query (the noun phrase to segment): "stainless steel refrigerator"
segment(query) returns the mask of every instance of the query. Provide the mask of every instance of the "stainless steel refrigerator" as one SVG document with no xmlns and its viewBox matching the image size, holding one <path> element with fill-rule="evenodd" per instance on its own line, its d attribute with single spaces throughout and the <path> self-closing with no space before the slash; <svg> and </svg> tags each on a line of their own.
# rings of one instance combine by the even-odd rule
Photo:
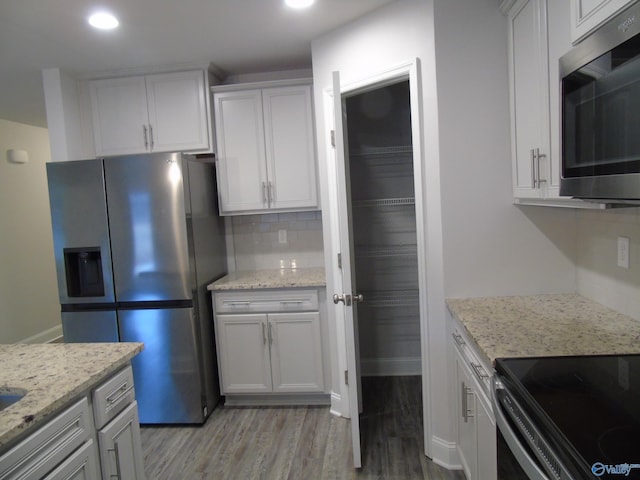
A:
<svg viewBox="0 0 640 480">
<path fill-rule="evenodd" d="M 179 153 L 117 157 L 47 164 L 54 246 L 65 342 L 144 342 L 144 351 L 132 361 L 140 421 L 146 424 L 203 423 L 219 400 L 218 381 L 210 302 L 205 285 L 225 274 L 226 267 L 224 223 L 218 215 L 214 164 Z"/>
</svg>

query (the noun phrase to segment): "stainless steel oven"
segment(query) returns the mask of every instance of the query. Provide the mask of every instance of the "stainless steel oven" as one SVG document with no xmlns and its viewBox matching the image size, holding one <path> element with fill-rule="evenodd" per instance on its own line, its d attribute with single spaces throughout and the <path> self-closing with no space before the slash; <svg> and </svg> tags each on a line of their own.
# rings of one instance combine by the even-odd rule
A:
<svg viewBox="0 0 640 480">
<path fill-rule="evenodd" d="M 502 437 L 498 441 L 498 462 L 499 478 L 510 479 L 560 480 L 573 479 L 640 479 L 640 355 L 603 355 L 589 356 L 518 358 L 497 359 L 491 392 L 496 424 Z M 520 466 L 510 470 L 514 460 Z"/>
</svg>

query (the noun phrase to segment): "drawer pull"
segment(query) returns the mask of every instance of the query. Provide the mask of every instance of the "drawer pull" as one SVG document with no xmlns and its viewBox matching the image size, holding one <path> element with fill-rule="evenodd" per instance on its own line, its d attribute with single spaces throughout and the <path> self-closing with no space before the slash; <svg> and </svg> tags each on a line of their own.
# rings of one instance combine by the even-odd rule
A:
<svg viewBox="0 0 640 480">
<path fill-rule="evenodd" d="M 465 342 L 463 338 L 459 333 L 455 332 L 453 332 L 452 335 L 456 343 L 460 346 L 465 345 Z"/>
<path fill-rule="evenodd" d="M 247 301 L 234 301 L 232 302 L 224 302 L 228 305 L 232 307 L 243 307 L 250 306 L 251 304 L 251 302 Z"/>
<path fill-rule="evenodd" d="M 300 305 L 304 303 L 304 301 L 302 300 L 284 300 L 280 301 L 280 304 L 285 305 L 291 304 L 296 305 Z"/>
<path fill-rule="evenodd" d="M 480 380 L 488 379 L 490 377 L 489 376 L 484 368 L 479 364 L 472 362 L 471 361 L 471 366 L 473 369 L 475 373 Z"/>
<path fill-rule="evenodd" d="M 124 382 L 119 388 L 106 398 L 107 404 L 107 408 L 109 408 L 118 402 L 134 388 L 133 384 L 129 385 L 128 382 Z"/>
</svg>

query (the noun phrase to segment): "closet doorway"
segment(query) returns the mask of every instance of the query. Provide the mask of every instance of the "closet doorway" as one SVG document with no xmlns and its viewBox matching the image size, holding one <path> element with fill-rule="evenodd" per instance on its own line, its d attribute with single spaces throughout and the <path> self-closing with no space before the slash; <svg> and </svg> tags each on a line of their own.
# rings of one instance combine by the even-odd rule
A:
<svg viewBox="0 0 640 480">
<path fill-rule="evenodd" d="M 351 421 L 354 464 L 357 468 L 392 450 L 399 443 L 415 450 L 417 459 L 429 452 L 431 445 L 424 445 L 430 437 L 428 373 L 423 377 L 426 360 L 426 270 L 424 266 L 424 221 L 417 61 L 406 66 L 405 74 L 385 74 L 377 81 L 364 82 L 351 88 L 340 84 L 340 72 L 333 73 L 333 101 L 335 136 L 336 188 L 339 241 L 338 254 L 340 275 L 333 303 L 343 303 L 347 370 L 345 381 L 349 399 L 349 414 Z M 382 404 L 379 400 L 381 390 L 395 390 Z"/>
</svg>

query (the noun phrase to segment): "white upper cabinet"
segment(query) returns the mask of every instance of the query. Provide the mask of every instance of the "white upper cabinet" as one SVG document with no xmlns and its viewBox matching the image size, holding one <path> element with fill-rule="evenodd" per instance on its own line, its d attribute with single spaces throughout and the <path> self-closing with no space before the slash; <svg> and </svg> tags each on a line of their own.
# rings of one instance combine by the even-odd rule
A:
<svg viewBox="0 0 640 480">
<path fill-rule="evenodd" d="M 221 215 L 245 214 L 269 211 L 292 211 L 313 210 L 318 208 L 314 134 L 311 86 L 307 84 L 264 88 L 257 84 L 256 88 L 236 90 L 229 86 L 214 87 L 214 102 L 220 210 Z"/>
<path fill-rule="evenodd" d="M 97 156 L 103 156 L 155 152 L 182 151 L 207 151 L 211 149 L 206 74 L 203 70 L 187 71 L 128 77 L 93 80 L 89 82 L 96 153 Z"/>
<path fill-rule="evenodd" d="M 559 196 L 561 168 L 561 124 L 559 58 L 572 48 L 568 25 L 570 21 L 570 5 L 565 1 L 531 0 L 505 0 L 502 6 L 508 5 L 506 12 L 509 24 L 509 70 L 511 126 L 512 183 L 515 203 L 580 208 L 599 208 L 597 204 Z"/>
<path fill-rule="evenodd" d="M 579 42 L 620 11 L 635 2 L 635 0 L 571 0 L 571 39 L 574 44 Z"/>
<path fill-rule="evenodd" d="M 547 168 L 550 150 L 549 127 L 549 104 L 546 5 L 546 0 L 524 0 L 516 2 L 509 13 L 509 55 L 511 98 L 512 167 L 514 198 L 540 198 L 544 196 L 547 179 Z"/>
</svg>

